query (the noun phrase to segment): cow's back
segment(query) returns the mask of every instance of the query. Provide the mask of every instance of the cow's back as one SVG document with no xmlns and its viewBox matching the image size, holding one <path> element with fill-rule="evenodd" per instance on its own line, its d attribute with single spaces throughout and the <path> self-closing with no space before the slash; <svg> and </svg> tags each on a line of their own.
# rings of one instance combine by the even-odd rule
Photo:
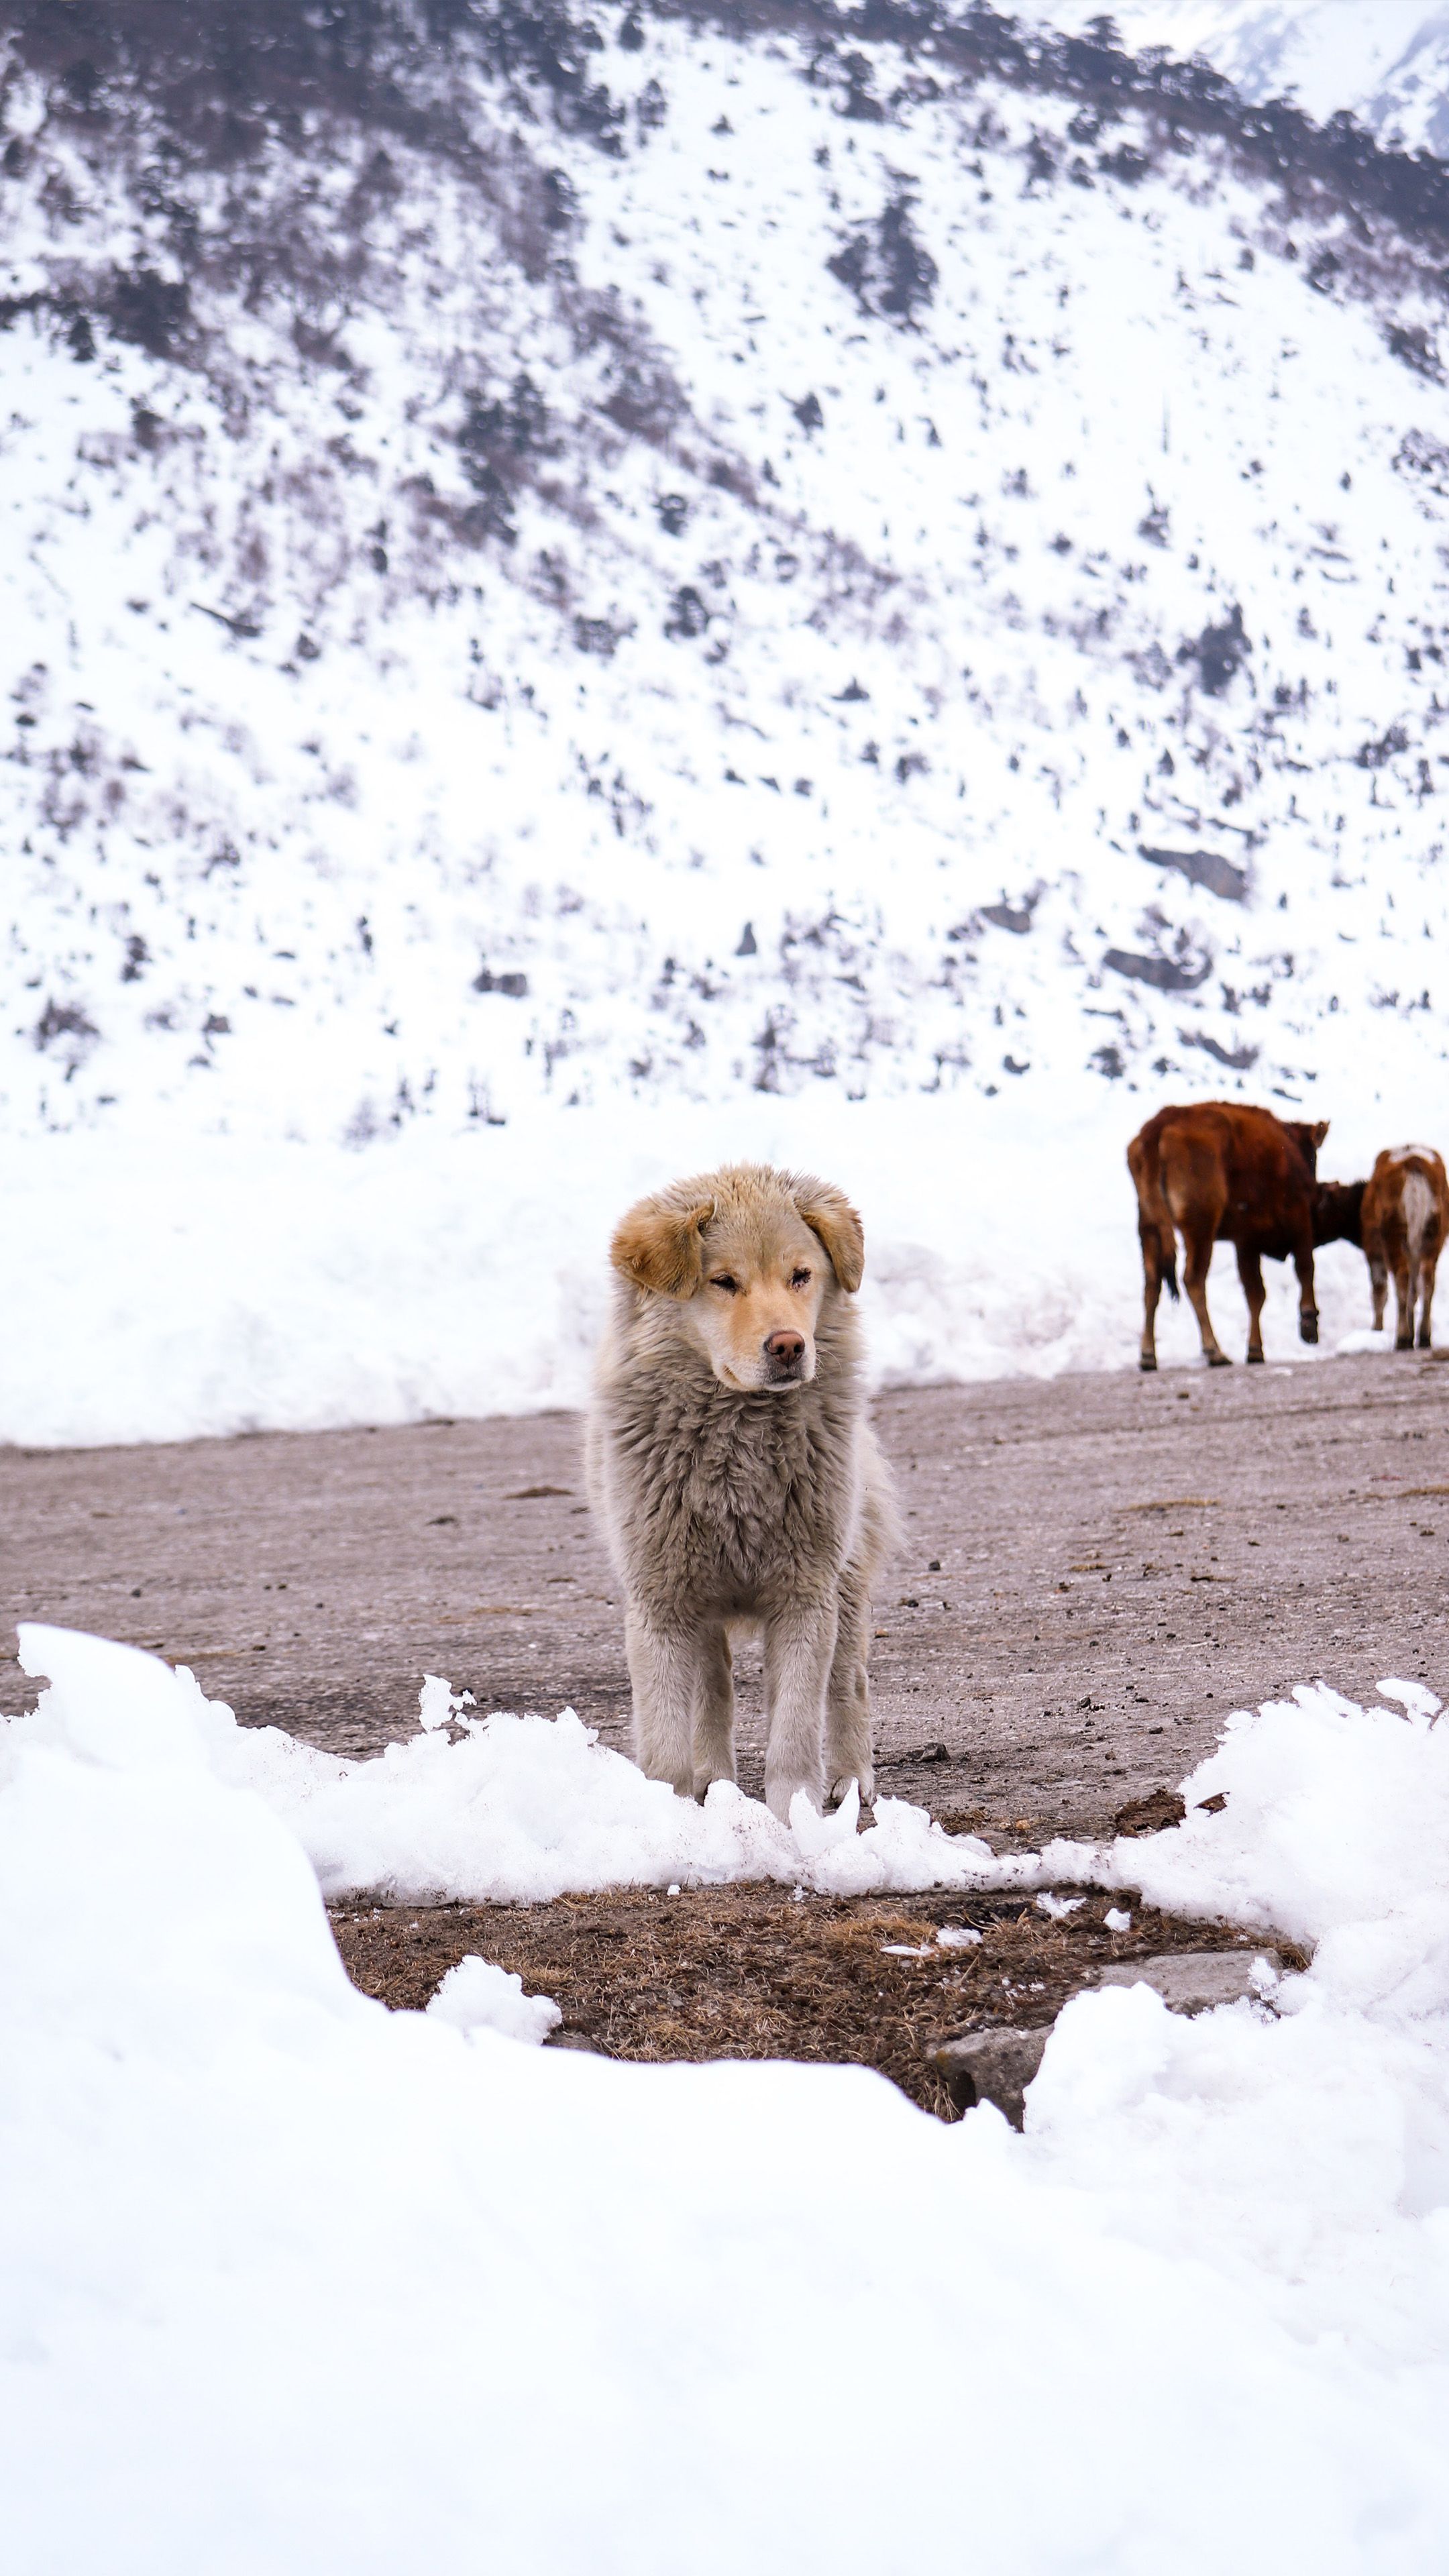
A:
<svg viewBox="0 0 1449 2576">
<path fill-rule="evenodd" d="M 1363 1242 L 1370 1259 L 1396 1249 L 1400 1232 L 1411 1261 L 1439 1251 L 1449 1230 L 1449 1183 L 1442 1158 L 1435 1149 L 1421 1145 L 1405 1145 L 1380 1151 L 1365 1191 L 1363 1210 Z"/>
<path fill-rule="evenodd" d="M 1215 1236 L 1257 1244 L 1265 1251 L 1296 1236 L 1311 1219 L 1317 1132 L 1305 1128 L 1300 1135 L 1269 1111 L 1248 1103 L 1205 1102 L 1166 1107 L 1149 1120 L 1133 1141 L 1128 1159 L 1141 1196 L 1143 1175 L 1151 1173 L 1174 1223 L 1186 1234 L 1210 1228 Z"/>
</svg>

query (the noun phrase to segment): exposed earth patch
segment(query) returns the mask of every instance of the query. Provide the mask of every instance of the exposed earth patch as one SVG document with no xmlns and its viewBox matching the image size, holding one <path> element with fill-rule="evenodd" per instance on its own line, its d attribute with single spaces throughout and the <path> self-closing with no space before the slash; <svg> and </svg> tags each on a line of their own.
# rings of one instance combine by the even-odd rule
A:
<svg viewBox="0 0 1449 2576">
<path fill-rule="evenodd" d="M 328 1909 L 342 1955 L 356 1985 L 394 2008 L 420 2009 L 459 1958 L 474 1952 L 521 1976 L 525 1992 L 549 1994 L 564 2011 L 560 2039 L 634 2061 L 775 2058 L 868 2065 L 887 2075 L 921 2106 L 949 2119 L 955 2116 L 946 2087 L 923 2054 L 932 2041 L 973 2029 L 1045 2027 L 1099 1967 L 1172 1950 L 1254 1948 L 1250 1936 L 1144 1911 L 1122 1895 L 1080 1897 L 1060 1919 L 1043 1914 L 1031 1896 L 927 1896 L 866 1900 L 802 1897 L 770 1885 L 663 1893 L 631 1890 L 531 1907 L 449 1905 L 423 1908 L 341 1903 Z M 1131 1907 L 1130 1930 L 1114 1933 L 1103 1918 Z M 942 1945 L 941 1930 L 980 1938 Z"/>
</svg>

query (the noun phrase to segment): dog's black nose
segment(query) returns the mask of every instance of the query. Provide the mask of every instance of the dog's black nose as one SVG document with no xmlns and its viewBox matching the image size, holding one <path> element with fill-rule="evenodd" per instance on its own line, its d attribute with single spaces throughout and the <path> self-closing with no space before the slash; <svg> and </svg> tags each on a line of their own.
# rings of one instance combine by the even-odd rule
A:
<svg viewBox="0 0 1449 2576">
<path fill-rule="evenodd" d="M 783 1328 L 766 1337 L 764 1345 L 765 1354 L 772 1361 L 784 1364 L 794 1364 L 803 1357 L 805 1346 L 803 1335 Z"/>
</svg>

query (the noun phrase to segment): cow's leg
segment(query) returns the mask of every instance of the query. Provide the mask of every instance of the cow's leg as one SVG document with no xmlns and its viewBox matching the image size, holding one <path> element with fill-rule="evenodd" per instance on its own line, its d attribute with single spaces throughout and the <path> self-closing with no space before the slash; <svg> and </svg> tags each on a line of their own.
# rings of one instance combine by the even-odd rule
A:
<svg viewBox="0 0 1449 2576">
<path fill-rule="evenodd" d="M 1368 1256 L 1373 1312 L 1373 1330 L 1379 1333 L 1383 1328 L 1388 1279 L 1387 1267 L 1381 1251 L 1375 1251 Z"/>
<path fill-rule="evenodd" d="M 1432 1308 L 1436 1279 L 1438 1250 L 1424 1256 L 1422 1264 L 1422 1282 L 1418 1329 L 1418 1347 L 1426 1350 L 1432 1348 Z"/>
<path fill-rule="evenodd" d="M 839 1592 L 837 1637 L 827 1690 L 825 1771 L 828 1803 L 839 1806 L 854 1779 L 864 1805 L 874 1800 L 872 1733 L 867 1664 L 869 1610 L 861 1569 L 851 1567 L 843 1575 Z"/>
<path fill-rule="evenodd" d="M 1300 1338 L 1305 1344 L 1316 1345 L 1319 1338 L 1319 1317 L 1316 1302 L 1314 1267 L 1314 1249 L 1310 1229 L 1294 1251 L 1293 1258 L 1300 1290 Z"/>
<path fill-rule="evenodd" d="M 1396 1256 L 1393 1274 L 1396 1306 L 1396 1329 L 1395 1346 L 1398 1351 L 1412 1349 L 1414 1337 L 1414 1269 L 1406 1242 Z"/>
<path fill-rule="evenodd" d="M 802 1788 L 818 1807 L 821 1800 L 821 1772 L 827 1692 L 834 1656 L 839 1618 L 835 1597 L 794 1602 L 766 1620 L 764 1661 L 768 1725 L 765 1785 L 767 1803 L 775 1815 L 787 1824 L 792 1797 Z"/>
<path fill-rule="evenodd" d="M 734 1714 L 731 1650 L 723 1623 L 701 1638 L 693 1719 L 694 1795 L 701 1800 L 714 1780 L 735 1781 Z"/>
<path fill-rule="evenodd" d="M 1246 1356 L 1248 1363 L 1262 1363 L 1264 1359 L 1261 1334 L 1261 1319 L 1266 1293 L 1259 1254 L 1239 1246 L 1237 1250 L 1237 1264 L 1249 1311 L 1249 1330 Z"/>
<path fill-rule="evenodd" d="M 1141 1370 L 1151 1372 L 1157 1369 L 1155 1346 L 1155 1319 L 1163 1284 L 1160 1235 L 1157 1227 L 1144 1225 L 1139 1229 L 1144 1275 L 1144 1320 L 1139 1363 Z"/>
<path fill-rule="evenodd" d="M 633 1728 L 636 1760 L 647 1777 L 668 1781 L 680 1796 L 693 1798 L 695 1787 L 694 1718 L 703 1640 L 699 1630 L 682 1621 L 665 1621 L 633 1602 L 626 1613 L 626 1650 L 633 1692 Z"/>
<path fill-rule="evenodd" d="M 1182 1227 L 1186 1254 L 1183 1281 L 1185 1291 L 1199 1324 L 1203 1352 L 1209 1367 L 1229 1366 L 1228 1356 L 1219 1345 L 1211 1323 L 1206 1294 L 1206 1282 L 1214 1244 L 1214 1232 L 1191 1228 L 1189 1221 Z"/>
</svg>

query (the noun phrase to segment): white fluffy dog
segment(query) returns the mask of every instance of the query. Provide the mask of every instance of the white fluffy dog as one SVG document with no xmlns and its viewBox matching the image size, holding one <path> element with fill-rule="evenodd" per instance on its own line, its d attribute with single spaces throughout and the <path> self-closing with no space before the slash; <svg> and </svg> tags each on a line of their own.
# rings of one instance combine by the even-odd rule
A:
<svg viewBox="0 0 1449 2576">
<path fill-rule="evenodd" d="M 625 1592 L 636 1754 L 643 1771 L 694 1797 L 735 1774 L 730 1633 L 752 1625 L 763 1631 L 769 1730 L 765 1794 L 784 1820 L 797 1790 L 838 1804 L 854 1779 L 866 1803 L 874 1788 L 867 1666 L 871 1591 L 897 1533 L 888 1471 L 866 1420 L 854 1295 L 864 1271 L 861 1220 L 840 1191 L 809 1176 L 742 1164 L 673 1185 L 631 1208 L 614 1235 L 615 1310 L 599 1354 L 587 1449 L 590 1492 Z"/>
</svg>

